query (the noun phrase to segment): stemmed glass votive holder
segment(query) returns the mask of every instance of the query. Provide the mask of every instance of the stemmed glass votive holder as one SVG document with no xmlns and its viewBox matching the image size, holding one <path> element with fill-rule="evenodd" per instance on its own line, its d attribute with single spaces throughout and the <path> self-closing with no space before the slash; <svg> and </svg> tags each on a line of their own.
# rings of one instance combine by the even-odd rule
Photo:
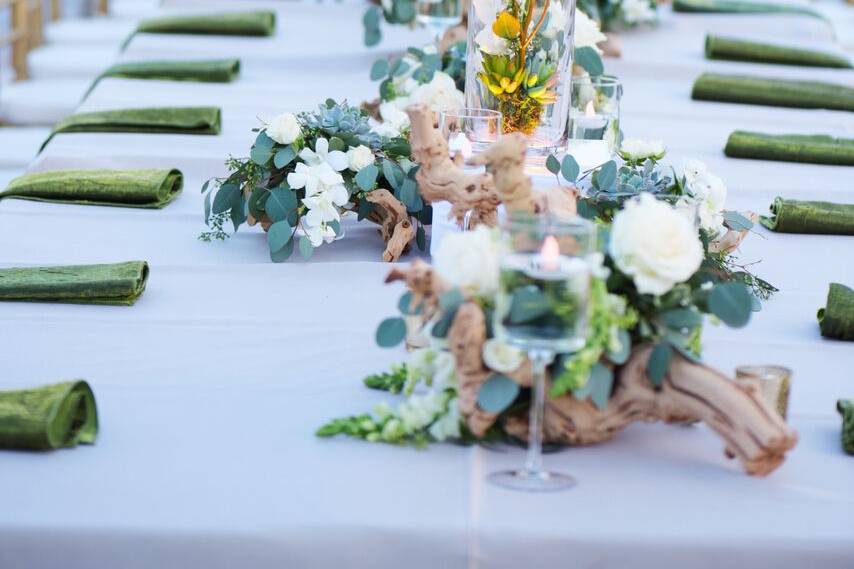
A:
<svg viewBox="0 0 854 569">
<path fill-rule="evenodd" d="M 571 105 L 569 115 L 569 137 L 567 150 L 585 170 L 596 167 L 616 157 L 620 135 L 620 102 L 622 94 L 622 86 L 619 80 L 613 77 L 603 76 L 593 77 L 592 76 L 573 77 L 571 85 Z"/>
<path fill-rule="evenodd" d="M 546 392 L 545 377 L 547 367 L 554 361 L 556 354 L 573 353 L 585 345 L 587 333 L 591 273 L 587 257 L 596 250 L 596 231 L 595 224 L 578 217 L 537 216 L 530 214 L 511 214 L 504 226 L 507 249 L 500 262 L 500 286 L 496 301 L 494 324 L 496 338 L 527 352 L 533 370 L 527 458 L 523 468 L 493 473 L 488 477 L 491 482 L 507 488 L 529 491 L 555 491 L 569 488 L 577 483 L 570 475 L 544 470 L 542 466 L 542 442 Z"/>
<path fill-rule="evenodd" d="M 462 0 L 416 0 L 414 4 L 415 13 L 416 13 L 415 19 L 418 24 L 432 31 L 434 36 L 434 42 L 438 46 L 447 30 L 452 27 L 458 24 L 462 21 Z"/>
</svg>

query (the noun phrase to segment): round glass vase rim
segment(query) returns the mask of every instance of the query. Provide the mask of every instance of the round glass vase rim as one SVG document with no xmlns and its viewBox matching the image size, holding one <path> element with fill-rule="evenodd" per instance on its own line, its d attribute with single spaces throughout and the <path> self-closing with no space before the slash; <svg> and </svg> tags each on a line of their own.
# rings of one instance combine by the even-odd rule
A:
<svg viewBox="0 0 854 569">
<path fill-rule="evenodd" d="M 444 119 L 445 117 L 457 119 L 496 119 L 500 120 L 503 118 L 501 112 L 496 110 L 484 108 L 472 107 L 461 107 L 463 108 L 445 110 L 440 112 L 440 119 Z"/>
<path fill-rule="evenodd" d="M 581 76 L 574 76 L 570 79 L 573 85 L 590 85 L 600 87 L 613 87 L 622 85 L 621 81 L 618 77 L 607 75 L 601 75 L 593 77 L 588 75 Z"/>
<path fill-rule="evenodd" d="M 503 230 L 510 234 L 535 232 L 544 237 L 549 235 L 558 236 L 588 236 L 593 242 L 597 235 L 597 228 L 596 224 L 580 216 L 545 214 L 539 214 L 524 212 L 515 212 L 508 215 L 502 225 Z"/>
</svg>

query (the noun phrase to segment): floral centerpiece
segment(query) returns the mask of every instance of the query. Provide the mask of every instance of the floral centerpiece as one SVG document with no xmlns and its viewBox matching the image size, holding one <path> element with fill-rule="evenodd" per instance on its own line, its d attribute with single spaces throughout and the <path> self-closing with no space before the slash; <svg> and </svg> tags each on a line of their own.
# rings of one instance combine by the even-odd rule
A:
<svg viewBox="0 0 854 569">
<path fill-rule="evenodd" d="M 309 258 L 315 249 L 342 236 L 341 221 L 346 214 L 378 223 L 386 245 L 383 260 L 394 261 L 408 248 L 413 238 L 422 250 L 425 245 L 424 225 L 431 222 L 431 208 L 420 199 L 414 177 L 418 166 L 410 160 L 410 146 L 405 138 L 379 133 L 373 130 L 367 113 L 343 103 L 328 100 L 313 112 L 296 114 L 284 113 L 257 129 L 258 133 L 248 157 L 228 159 L 229 176 L 207 181 L 201 190 L 204 194 L 205 220 L 210 229 L 199 237 L 205 241 L 228 238 L 225 223 L 230 220 L 235 232 L 243 224 L 261 224 L 266 231 L 271 259 L 278 262 L 288 259 L 294 251 L 296 241 L 302 257 Z"/>
<path fill-rule="evenodd" d="M 593 194 L 579 201 L 600 226 L 601 253 L 589 256 L 592 277 L 588 341 L 578 352 L 561 355 L 551 367 L 544 435 L 547 441 L 560 444 L 589 444 L 608 440 L 632 420 L 705 421 L 726 439 L 728 451 L 742 460 L 749 474 L 767 474 L 779 465 L 797 437 L 758 395 L 702 365 L 701 331 L 705 320 L 738 328 L 746 325 L 758 305 L 757 296 L 774 290 L 720 263 L 728 235 L 746 232 L 745 228 L 734 229 L 723 212 L 724 234 L 713 237 L 720 211 L 708 202 L 709 221 L 701 227 L 675 205 L 647 191 L 634 191 L 631 197 Z M 365 378 L 366 386 L 404 395 L 396 409 L 383 402 L 370 413 L 336 419 L 319 428 L 319 436 L 345 435 L 377 442 L 420 444 L 451 439 L 466 442 L 525 439 L 532 367 L 523 352 L 494 338 L 490 324 L 496 304 L 503 244 L 498 231 L 481 224 L 473 231 L 448 235 L 439 247 L 431 267 L 419 261 L 407 270 L 394 269 L 388 280 L 403 280 L 409 289 L 398 302 L 401 315 L 382 320 L 375 334 L 379 346 L 394 347 L 408 338 L 411 343 L 425 345 L 389 371 Z M 597 189 L 608 195 L 623 186 L 644 187 L 638 168 L 645 172 L 646 182 L 686 200 L 718 184 L 715 177 L 694 163 L 678 182 L 661 182 L 652 173 L 663 150 L 656 144 L 635 143 L 627 166 L 633 173 L 602 170 L 596 172 Z M 416 316 L 424 325 L 419 331 L 406 326 Z M 559 166 L 573 179 L 571 162 Z M 532 309 L 531 318 L 543 316 Z"/>
</svg>

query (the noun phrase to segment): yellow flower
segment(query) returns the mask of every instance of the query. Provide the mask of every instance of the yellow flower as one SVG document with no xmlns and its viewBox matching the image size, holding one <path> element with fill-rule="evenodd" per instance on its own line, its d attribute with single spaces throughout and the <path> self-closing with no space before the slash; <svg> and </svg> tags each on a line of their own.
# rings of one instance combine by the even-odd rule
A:
<svg viewBox="0 0 854 569">
<path fill-rule="evenodd" d="M 507 11 L 502 11 L 497 16 L 495 21 L 492 26 L 493 32 L 498 36 L 505 39 L 510 40 L 514 39 L 519 36 L 521 27 L 519 20 Z"/>
</svg>

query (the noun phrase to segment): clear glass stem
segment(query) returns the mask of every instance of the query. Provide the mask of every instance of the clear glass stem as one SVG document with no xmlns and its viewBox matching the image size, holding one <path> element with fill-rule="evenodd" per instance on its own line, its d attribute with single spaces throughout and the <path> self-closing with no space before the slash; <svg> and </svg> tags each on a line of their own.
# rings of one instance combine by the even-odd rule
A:
<svg viewBox="0 0 854 569">
<path fill-rule="evenodd" d="M 529 351 L 528 355 L 532 365 L 533 372 L 529 424 L 529 439 L 525 469 L 530 473 L 539 473 L 542 469 L 542 450 L 543 424 L 545 405 L 545 374 L 547 366 L 554 360 L 555 355 L 553 351 L 538 349 Z"/>
</svg>

